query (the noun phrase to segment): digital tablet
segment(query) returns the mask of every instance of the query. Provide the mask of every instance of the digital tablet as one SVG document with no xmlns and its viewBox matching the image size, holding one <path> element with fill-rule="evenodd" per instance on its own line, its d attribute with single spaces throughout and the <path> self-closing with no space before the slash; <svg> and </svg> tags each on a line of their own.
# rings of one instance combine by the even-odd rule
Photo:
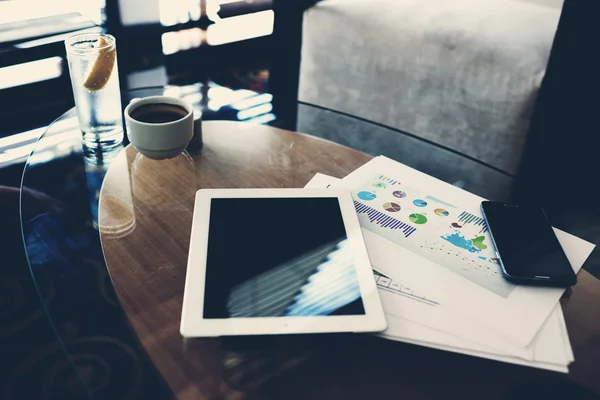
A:
<svg viewBox="0 0 600 400">
<path fill-rule="evenodd" d="M 218 336 L 350 332 L 375 332 L 384 330 L 387 325 L 351 195 L 346 189 L 219 189 L 199 190 L 196 195 L 182 313 L 180 332 L 184 337 L 214 337 Z"/>
</svg>

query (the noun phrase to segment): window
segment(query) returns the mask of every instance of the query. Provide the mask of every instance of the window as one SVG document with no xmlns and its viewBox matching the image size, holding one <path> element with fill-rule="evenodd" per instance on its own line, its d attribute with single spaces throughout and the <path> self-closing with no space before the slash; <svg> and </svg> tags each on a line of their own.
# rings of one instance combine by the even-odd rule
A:
<svg viewBox="0 0 600 400">
<path fill-rule="evenodd" d="M 50 1 L 46 0 L 30 0 L 28 1 L 12 1 L 0 2 L 0 25 L 17 22 L 21 22 L 39 18 L 49 17 L 73 13 L 78 13 L 87 19 L 97 24 L 102 23 L 102 10 L 105 4 L 105 0 L 54 0 Z"/>
</svg>

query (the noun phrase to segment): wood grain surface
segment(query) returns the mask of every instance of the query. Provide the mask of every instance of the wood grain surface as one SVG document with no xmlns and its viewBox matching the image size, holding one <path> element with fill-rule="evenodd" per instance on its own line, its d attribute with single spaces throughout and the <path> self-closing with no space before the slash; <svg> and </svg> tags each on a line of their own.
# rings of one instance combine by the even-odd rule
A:
<svg viewBox="0 0 600 400">
<path fill-rule="evenodd" d="M 177 397 L 183 399 L 329 399 L 402 398 L 428 399 L 441 397 L 484 398 L 504 398 L 521 385 L 560 379 L 579 383 L 600 393 L 595 364 L 600 357 L 600 282 L 585 271 L 579 274 L 580 282 L 565 302 L 564 309 L 577 360 L 568 376 L 484 360 L 363 336 L 349 339 L 349 345 L 320 347 L 317 355 L 296 368 L 280 365 L 281 374 L 270 379 L 257 375 L 255 368 L 248 369 L 255 381 L 269 381 L 246 393 L 229 388 L 224 379 L 224 371 L 233 369 L 239 360 L 224 352 L 218 339 L 184 340 L 179 333 L 180 318 L 195 191 L 201 188 L 284 188 L 303 187 L 317 172 L 342 177 L 368 161 L 371 157 L 346 147 L 305 135 L 264 126 L 230 122 L 204 122 L 204 148 L 196 155 L 183 154 L 171 160 L 153 161 L 140 155 L 130 145 L 111 166 L 106 176 L 100 198 L 99 222 L 103 249 L 108 269 L 121 305 L 138 339 L 159 372 Z M 303 357 L 301 347 L 296 356 L 288 359 L 291 364 Z M 265 359 L 262 351 L 255 361 Z"/>
</svg>

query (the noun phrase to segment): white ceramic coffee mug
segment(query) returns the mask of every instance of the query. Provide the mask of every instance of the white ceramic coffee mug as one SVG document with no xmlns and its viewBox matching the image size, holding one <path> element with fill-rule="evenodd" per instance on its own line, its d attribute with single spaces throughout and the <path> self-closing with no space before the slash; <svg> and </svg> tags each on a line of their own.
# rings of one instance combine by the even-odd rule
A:
<svg viewBox="0 0 600 400">
<path fill-rule="evenodd" d="M 164 96 L 151 96 L 132 101 L 125 109 L 124 116 L 129 140 L 138 151 L 145 156 L 152 159 L 165 159 L 174 157 L 182 152 L 193 137 L 193 128 L 194 118 L 192 105 L 185 101 L 179 98 Z M 187 115 L 174 121 L 168 122 L 144 122 L 134 119 L 131 115 L 137 108 L 150 104 L 169 104 L 178 106 L 183 108 L 187 111 Z"/>
</svg>

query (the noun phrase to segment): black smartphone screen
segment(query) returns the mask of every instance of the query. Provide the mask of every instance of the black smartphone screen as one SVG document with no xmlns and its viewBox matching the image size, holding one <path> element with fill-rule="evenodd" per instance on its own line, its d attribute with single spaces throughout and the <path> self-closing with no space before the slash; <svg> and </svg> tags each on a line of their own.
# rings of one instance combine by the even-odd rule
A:
<svg viewBox="0 0 600 400">
<path fill-rule="evenodd" d="M 518 281 L 527 281 L 560 285 L 573 285 L 576 281 L 576 276 L 542 208 L 508 204 L 500 202 L 486 202 L 481 206 L 505 274 L 509 278 Z"/>
</svg>

